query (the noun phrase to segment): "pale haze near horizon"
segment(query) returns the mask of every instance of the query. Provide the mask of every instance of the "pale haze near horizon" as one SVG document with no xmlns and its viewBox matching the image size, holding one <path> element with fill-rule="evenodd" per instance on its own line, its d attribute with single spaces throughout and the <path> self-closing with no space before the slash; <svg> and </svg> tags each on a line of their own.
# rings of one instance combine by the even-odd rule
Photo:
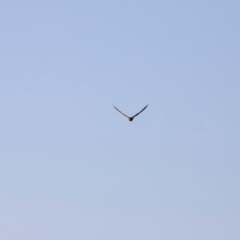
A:
<svg viewBox="0 0 240 240">
<path fill-rule="evenodd" d="M 54 239 L 115 240 L 125 239 L 210 240 L 240 239 L 240 195 L 239 191 L 240 151 L 239 147 L 240 67 L 240 2 L 236 1 L 42 1 L 7 1 L 0 2 L 0 27 L 1 31 L 0 46 L 0 108 L 1 112 L 0 153 L 0 238 L 6 240 Z M 130 122 L 113 108 L 113 104 L 125 113 L 131 116 L 149 104 L 147 109 Z"/>
</svg>

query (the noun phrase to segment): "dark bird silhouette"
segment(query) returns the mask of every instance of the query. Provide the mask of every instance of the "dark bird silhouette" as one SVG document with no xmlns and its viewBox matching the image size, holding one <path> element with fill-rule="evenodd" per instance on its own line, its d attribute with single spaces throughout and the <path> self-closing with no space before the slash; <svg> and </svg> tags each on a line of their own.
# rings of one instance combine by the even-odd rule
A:
<svg viewBox="0 0 240 240">
<path fill-rule="evenodd" d="M 148 105 L 145 106 L 141 111 L 134 115 L 135 116 L 130 117 L 123 113 L 113 105 L 116 110 L 126 117 L 127 117 L 129 121 L 133 121 L 134 118 L 146 109 Z"/>
</svg>

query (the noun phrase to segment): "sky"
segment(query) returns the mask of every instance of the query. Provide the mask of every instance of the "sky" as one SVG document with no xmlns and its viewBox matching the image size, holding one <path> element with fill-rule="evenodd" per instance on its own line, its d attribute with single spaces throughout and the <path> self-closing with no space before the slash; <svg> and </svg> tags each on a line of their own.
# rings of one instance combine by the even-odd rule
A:
<svg viewBox="0 0 240 240">
<path fill-rule="evenodd" d="M 47 0 L 0 0 L 0 7 L 0 125 L 0 238 L 7 240 L 66 240 L 121 240 L 144 239 L 185 240 L 240 239 L 240 127 L 240 44 L 240 1 L 186 0 L 181 1 L 131 0 L 114 1 L 78 0 Z M 131 117 L 148 104 L 148 108 L 131 122 L 114 109 L 113 105 Z"/>
</svg>

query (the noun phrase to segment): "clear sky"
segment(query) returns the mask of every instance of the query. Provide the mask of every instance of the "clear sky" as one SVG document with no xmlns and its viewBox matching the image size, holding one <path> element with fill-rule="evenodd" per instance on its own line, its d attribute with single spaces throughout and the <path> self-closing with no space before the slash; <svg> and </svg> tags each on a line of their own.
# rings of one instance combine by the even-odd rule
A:
<svg viewBox="0 0 240 240">
<path fill-rule="evenodd" d="M 240 38 L 240 2 L 232 0 L 162 1 L 123 0 L 119 1 L 73 0 L 0 0 L 0 7 L 0 164 L 0 239 L 9 240 L 80 240 L 146 240 L 204 240 L 240 240 Z M 113 104 L 131 117 L 149 103 L 148 108 L 130 123 L 113 108 Z"/>
</svg>

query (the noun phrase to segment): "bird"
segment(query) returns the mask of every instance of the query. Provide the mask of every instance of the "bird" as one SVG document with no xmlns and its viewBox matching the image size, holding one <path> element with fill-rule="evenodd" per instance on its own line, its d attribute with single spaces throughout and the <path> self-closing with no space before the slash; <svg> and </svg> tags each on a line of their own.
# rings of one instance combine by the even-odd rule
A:
<svg viewBox="0 0 240 240">
<path fill-rule="evenodd" d="M 142 110 L 133 116 L 131 117 L 128 116 L 122 112 L 117 108 L 113 105 L 114 108 L 124 116 L 128 118 L 129 121 L 133 121 L 133 119 L 147 108 L 148 104 L 147 104 Z"/>
</svg>

